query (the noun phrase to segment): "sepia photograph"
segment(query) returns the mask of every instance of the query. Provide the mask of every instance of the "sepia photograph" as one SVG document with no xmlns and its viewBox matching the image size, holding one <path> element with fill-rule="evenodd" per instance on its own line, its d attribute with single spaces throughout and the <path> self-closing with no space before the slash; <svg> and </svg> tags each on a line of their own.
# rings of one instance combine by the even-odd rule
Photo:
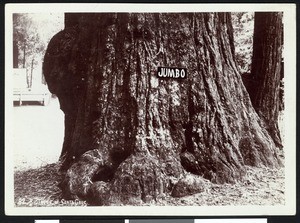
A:
<svg viewBox="0 0 300 223">
<path fill-rule="evenodd" d="M 230 4 L 211 5 L 207 4 L 123 4 L 123 8 L 115 4 L 30 4 L 25 8 L 20 4 L 7 4 L 6 8 L 5 87 L 5 161 L 6 165 L 5 210 L 8 215 L 119 215 L 222 215 L 294 214 L 296 209 L 295 163 L 296 141 L 296 71 L 295 6 L 291 4 L 248 5 Z"/>
</svg>

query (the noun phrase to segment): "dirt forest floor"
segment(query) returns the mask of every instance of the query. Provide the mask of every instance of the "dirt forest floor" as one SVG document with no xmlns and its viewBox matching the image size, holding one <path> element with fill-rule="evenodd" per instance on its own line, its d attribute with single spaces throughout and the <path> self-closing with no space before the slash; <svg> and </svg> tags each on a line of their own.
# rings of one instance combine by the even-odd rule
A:
<svg viewBox="0 0 300 223">
<path fill-rule="evenodd" d="M 174 198 L 166 195 L 161 197 L 155 202 L 142 204 L 143 205 L 172 206 L 211 206 L 234 205 L 284 205 L 285 199 L 284 168 L 279 169 L 259 168 L 247 167 L 247 173 L 243 181 L 235 184 L 228 184 L 218 185 L 207 182 L 206 189 L 204 192 L 180 198 Z M 22 171 L 16 171 L 14 180 L 15 184 L 15 205 L 19 207 L 43 206 L 84 206 L 88 205 L 86 202 L 77 200 L 71 201 L 66 201 L 60 198 L 60 189 L 57 187 L 60 177 L 57 164 L 50 164 L 43 167 L 39 168 Z"/>
<path fill-rule="evenodd" d="M 42 206 L 84 206 L 88 205 L 86 202 L 77 200 L 73 201 L 66 201 L 60 198 L 60 190 L 57 185 L 61 178 L 58 169 L 57 161 L 59 157 L 64 135 L 64 117 L 62 112 L 59 108 L 59 103 L 57 98 L 53 98 L 48 106 L 34 105 L 15 106 L 14 109 L 14 157 L 14 191 L 15 205 L 19 207 Z M 167 195 L 163 195 L 154 203 L 146 203 L 140 205 L 145 205 L 204 206 L 235 205 L 283 205 L 285 202 L 285 183 L 284 168 L 278 169 L 259 168 L 247 167 L 247 173 L 243 181 L 233 184 L 218 185 L 207 182 L 206 189 L 204 192 L 180 198 L 174 198 Z"/>
</svg>

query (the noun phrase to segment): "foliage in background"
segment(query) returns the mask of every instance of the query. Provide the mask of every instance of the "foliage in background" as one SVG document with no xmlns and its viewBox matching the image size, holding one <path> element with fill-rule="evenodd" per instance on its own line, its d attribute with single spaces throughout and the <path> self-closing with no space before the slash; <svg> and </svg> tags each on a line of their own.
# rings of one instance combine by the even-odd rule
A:
<svg viewBox="0 0 300 223">
<path fill-rule="evenodd" d="M 45 44 L 41 43 L 39 35 L 37 32 L 37 27 L 27 14 L 14 14 L 13 17 L 13 34 L 14 40 L 18 48 L 18 65 L 19 69 L 20 67 L 24 68 L 28 66 L 30 62 L 30 59 L 34 58 L 36 54 L 38 54 L 44 51 L 45 51 Z"/>
<path fill-rule="evenodd" d="M 250 73 L 251 71 L 251 64 L 253 48 L 253 42 L 254 20 L 254 13 L 250 12 L 234 12 L 236 13 L 232 13 L 232 23 L 234 31 L 234 35 L 235 53 L 236 61 L 238 68 L 241 73 Z"/>
<path fill-rule="evenodd" d="M 28 87 L 32 87 L 32 80 L 33 70 L 40 66 L 42 62 L 46 49 L 46 47 L 52 36 L 63 28 L 63 17 L 59 15 L 44 14 L 46 15 L 39 14 L 18 13 L 14 13 L 13 16 L 13 33 L 14 51 L 13 55 L 14 59 L 14 68 L 26 68 L 27 78 L 27 83 Z"/>
</svg>

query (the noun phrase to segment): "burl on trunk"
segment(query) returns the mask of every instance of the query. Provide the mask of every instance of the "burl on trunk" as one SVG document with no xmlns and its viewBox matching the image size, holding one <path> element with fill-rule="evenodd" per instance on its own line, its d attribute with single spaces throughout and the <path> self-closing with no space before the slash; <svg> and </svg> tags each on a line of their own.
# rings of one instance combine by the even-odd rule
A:
<svg viewBox="0 0 300 223">
<path fill-rule="evenodd" d="M 232 27 L 230 13 L 156 13 L 101 13 L 97 14 L 65 14 L 65 29 L 54 36 L 50 42 L 45 56 L 43 69 L 50 91 L 58 96 L 62 109 L 65 114 L 65 137 L 61 157 L 64 178 L 61 187 L 66 198 L 79 198 L 84 199 L 95 205 L 126 204 L 138 204 L 156 199 L 163 194 L 181 196 L 202 192 L 205 179 L 216 183 L 235 182 L 244 176 L 245 165 L 276 167 L 280 165 L 280 160 L 276 154 L 277 148 L 253 108 L 235 64 Z M 188 78 L 183 80 L 159 79 L 156 75 L 157 69 L 164 66 L 186 68 Z"/>
</svg>

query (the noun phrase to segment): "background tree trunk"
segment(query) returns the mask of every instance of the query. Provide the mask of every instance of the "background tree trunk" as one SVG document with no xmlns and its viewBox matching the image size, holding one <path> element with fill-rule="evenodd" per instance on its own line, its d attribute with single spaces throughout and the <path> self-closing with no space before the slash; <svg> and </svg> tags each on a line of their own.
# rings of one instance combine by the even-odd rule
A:
<svg viewBox="0 0 300 223">
<path fill-rule="evenodd" d="M 252 72 L 253 85 L 249 93 L 254 107 L 257 112 L 263 121 L 266 123 L 267 129 L 275 143 L 278 147 L 282 147 L 282 143 L 278 126 L 278 118 L 281 105 L 283 102 L 283 97 L 280 88 L 280 84 L 283 77 L 282 57 L 283 37 L 282 13 L 278 12 L 256 12 L 255 15 L 253 48 Z"/>
<path fill-rule="evenodd" d="M 18 42 L 14 40 L 13 43 L 13 68 L 18 68 L 19 66 L 18 61 L 19 63 L 19 51 L 17 43 Z"/>
<path fill-rule="evenodd" d="M 26 68 L 26 43 L 24 43 L 23 46 L 23 57 L 22 64 L 22 68 Z"/>
<path fill-rule="evenodd" d="M 92 204 L 137 204 L 157 199 L 161 194 L 169 193 L 175 196 L 182 196 L 203 191 L 204 178 L 216 183 L 235 182 L 243 177 L 245 165 L 276 167 L 281 164 L 276 152 L 276 147 L 252 106 L 235 65 L 232 27 L 229 13 L 189 13 L 178 14 L 128 13 L 102 14 L 65 14 L 65 29 L 53 37 L 48 46 L 44 61 L 44 72 L 50 91 L 58 96 L 62 109 L 65 114 L 65 138 L 61 156 L 62 168 L 65 174 L 61 186 L 65 197 L 86 199 Z M 179 67 L 187 68 L 188 78 L 180 81 L 172 79 L 157 79 L 156 74 L 158 66 Z"/>
</svg>

